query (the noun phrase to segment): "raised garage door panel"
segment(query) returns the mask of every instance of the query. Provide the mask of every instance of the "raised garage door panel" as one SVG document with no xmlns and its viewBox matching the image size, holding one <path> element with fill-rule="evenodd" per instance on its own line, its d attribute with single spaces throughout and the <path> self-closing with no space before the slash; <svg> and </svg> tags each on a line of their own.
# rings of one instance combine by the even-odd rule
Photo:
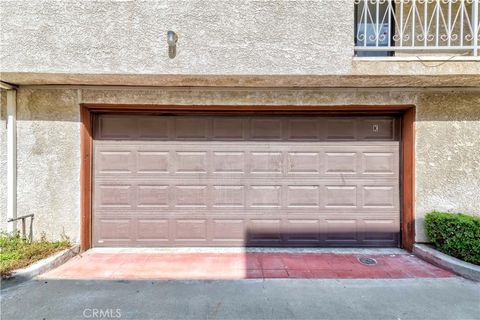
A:
<svg viewBox="0 0 480 320">
<path fill-rule="evenodd" d="M 94 131 L 93 246 L 359 246 L 398 246 L 399 236 L 399 145 L 397 120 L 387 117 L 257 117 L 118 115 L 102 115 L 97 117 Z"/>
</svg>

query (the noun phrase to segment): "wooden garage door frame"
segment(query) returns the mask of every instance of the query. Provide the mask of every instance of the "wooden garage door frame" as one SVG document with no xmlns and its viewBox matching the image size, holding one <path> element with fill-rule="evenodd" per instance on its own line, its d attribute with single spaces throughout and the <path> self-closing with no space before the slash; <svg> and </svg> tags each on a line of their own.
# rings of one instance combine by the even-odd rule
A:
<svg viewBox="0 0 480 320">
<path fill-rule="evenodd" d="M 80 243 L 82 252 L 92 247 L 92 175 L 93 117 L 99 113 L 140 113 L 193 114 L 197 115 L 206 114 L 233 114 L 244 115 L 248 114 L 291 115 L 306 115 L 319 114 L 326 115 L 330 114 L 357 115 L 364 113 L 369 114 L 388 115 L 397 114 L 401 115 L 401 161 L 400 165 L 401 205 L 401 248 L 411 251 L 413 246 L 415 234 L 414 225 L 414 185 L 415 181 L 414 172 L 414 139 L 415 107 L 411 105 L 373 105 L 319 106 L 267 106 L 261 105 L 239 106 L 215 105 L 206 106 L 198 105 L 143 105 L 121 104 L 80 104 L 80 119 L 81 123 L 80 134 L 80 153 L 81 157 L 80 178 L 80 191 L 81 201 L 80 212 L 81 216 L 80 223 Z"/>
</svg>

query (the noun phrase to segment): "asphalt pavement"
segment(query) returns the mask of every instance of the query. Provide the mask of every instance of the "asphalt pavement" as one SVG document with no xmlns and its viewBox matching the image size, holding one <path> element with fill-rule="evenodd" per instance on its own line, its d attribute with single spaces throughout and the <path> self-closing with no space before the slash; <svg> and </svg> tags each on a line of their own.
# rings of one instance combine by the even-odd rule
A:
<svg viewBox="0 0 480 320">
<path fill-rule="evenodd" d="M 214 281 L 158 281 L 136 280 L 33 280 L 3 289 L 1 293 L 1 320 L 56 319 L 325 319 L 432 319 L 437 320 L 456 319 L 480 319 L 480 284 L 458 277 L 445 278 L 387 279 L 257 279 Z"/>
</svg>

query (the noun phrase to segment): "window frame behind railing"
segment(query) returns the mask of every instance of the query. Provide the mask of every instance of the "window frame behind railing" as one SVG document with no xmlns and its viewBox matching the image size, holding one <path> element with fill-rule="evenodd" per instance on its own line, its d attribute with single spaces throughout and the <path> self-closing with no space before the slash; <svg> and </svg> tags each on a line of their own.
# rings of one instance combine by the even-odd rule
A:
<svg viewBox="0 0 480 320">
<path fill-rule="evenodd" d="M 394 56 L 396 52 L 435 53 L 448 53 L 478 57 L 480 38 L 479 0 L 354 0 L 354 47 L 356 56 Z M 385 12 L 380 14 L 380 6 L 386 5 Z M 385 24 L 388 25 L 388 35 L 384 36 Z M 389 45 L 384 45 L 386 40 Z"/>
</svg>

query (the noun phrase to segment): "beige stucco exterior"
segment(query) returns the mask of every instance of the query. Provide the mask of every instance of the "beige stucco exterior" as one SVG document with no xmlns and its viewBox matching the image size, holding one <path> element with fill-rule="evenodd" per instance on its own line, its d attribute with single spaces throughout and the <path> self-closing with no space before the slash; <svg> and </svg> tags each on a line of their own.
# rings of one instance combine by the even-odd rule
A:
<svg viewBox="0 0 480 320">
<path fill-rule="evenodd" d="M 417 241 L 426 241 L 423 231 L 423 215 L 433 209 L 480 214 L 480 128 L 480 92 L 447 91 L 389 90 L 313 89 L 213 89 L 145 88 L 83 88 L 79 87 L 65 88 L 52 88 L 27 87 L 18 89 L 18 214 L 35 213 L 35 232 L 37 236 L 42 232 L 51 238 L 57 238 L 64 234 L 77 242 L 79 235 L 79 208 L 80 202 L 79 163 L 79 103 L 166 104 L 185 104 L 208 105 L 214 104 L 251 105 L 358 105 L 379 104 L 383 105 L 416 104 L 416 193 L 415 214 Z M 0 130 L 2 145 L 4 149 L 5 132 Z M 1 204 L 3 209 L 5 201 L 2 195 Z M 6 189 L 3 179 L 0 188 Z"/>
<path fill-rule="evenodd" d="M 198 85 L 198 76 L 224 76 L 223 80 L 215 85 L 231 85 L 238 82 L 230 76 L 241 76 L 247 79 L 241 85 L 261 85 L 259 78 L 265 75 L 288 76 L 331 76 L 323 81 L 301 81 L 304 86 L 329 86 L 333 85 L 351 87 L 351 83 L 334 77 L 351 75 L 410 76 L 448 77 L 439 82 L 443 85 L 480 85 L 480 57 L 464 56 L 453 57 L 452 53 L 438 52 L 435 57 L 414 55 L 405 60 L 392 63 L 391 59 L 354 59 L 354 0 L 348 0 L 199 0 L 177 1 L 170 0 L 148 1 L 63 1 L 60 7 L 56 1 L 22 1 L 8 0 L 1 3 L 0 18 L 2 25 L 0 48 L 0 70 L 4 81 L 20 84 L 83 84 L 116 85 L 123 84 L 169 86 L 173 75 L 176 85 Z M 178 34 L 177 55 L 173 60 L 168 57 L 167 33 L 170 29 Z M 409 83 L 405 79 L 388 81 L 384 78 L 378 81 L 379 86 L 401 86 Z M 294 87 L 298 79 L 292 79 L 289 85 Z M 286 82 L 276 79 L 275 86 Z M 413 86 L 419 83 L 414 79 L 410 79 Z M 213 83 L 209 77 L 203 84 Z M 362 85 L 362 80 L 352 86 Z M 180 82 L 178 76 L 186 76 Z"/>
<path fill-rule="evenodd" d="M 64 1 L 60 7 L 56 1 L 44 1 L 33 4 L 29 1 L 3 1 L 1 10 L 2 30 L 1 53 L 2 71 L 35 72 L 158 74 L 344 74 L 352 68 L 350 58 L 353 54 L 353 4 L 352 0 L 240 1 L 193 0 L 183 1 L 161 0 L 161 1 Z M 168 29 L 179 34 L 177 57 L 169 60 L 166 38 Z M 326 26 L 324 21 L 329 21 L 330 25 Z"/>
<path fill-rule="evenodd" d="M 423 214 L 433 209 L 444 211 L 472 213 L 480 216 L 480 93 L 460 94 L 454 92 L 450 94 L 429 94 L 419 95 L 417 102 L 416 133 L 416 203 L 415 208 L 417 232 L 417 240 L 421 241 L 425 240 L 423 233 Z"/>
</svg>

